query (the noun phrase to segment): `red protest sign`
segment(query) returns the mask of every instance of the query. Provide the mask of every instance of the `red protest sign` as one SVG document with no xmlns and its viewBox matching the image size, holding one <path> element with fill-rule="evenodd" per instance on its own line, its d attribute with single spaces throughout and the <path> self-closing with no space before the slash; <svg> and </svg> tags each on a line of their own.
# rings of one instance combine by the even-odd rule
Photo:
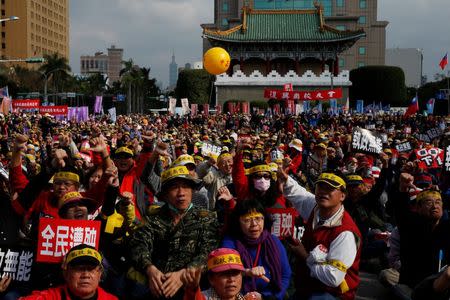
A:
<svg viewBox="0 0 450 300">
<path fill-rule="evenodd" d="M 68 111 L 68 106 L 66 105 L 62 105 L 60 106 L 40 106 L 39 108 L 39 112 L 40 114 L 44 114 L 48 113 L 50 115 L 66 115 L 67 117 Z"/>
<path fill-rule="evenodd" d="M 12 108 L 15 109 L 19 108 L 20 109 L 36 109 L 40 107 L 40 100 L 38 99 L 25 99 L 23 100 L 13 100 L 12 103 Z"/>
<path fill-rule="evenodd" d="M 75 220 L 40 218 L 39 225 L 39 230 L 37 254 L 37 262 L 59 263 L 61 262 L 65 254 L 73 247 L 80 244 L 86 244 L 98 249 L 99 243 L 101 222 L 99 221 Z"/>
<path fill-rule="evenodd" d="M 288 91 L 280 90 L 264 89 L 264 98 L 271 98 L 279 100 L 288 100 L 286 99 L 306 101 L 313 100 L 324 100 L 337 99 L 342 98 L 343 93 L 341 88 L 334 89 L 327 90 L 307 91 Z"/>
<path fill-rule="evenodd" d="M 439 168 L 443 165 L 444 157 L 444 152 L 442 149 L 438 148 L 428 148 L 430 149 L 422 148 L 424 149 L 415 150 L 415 152 L 416 156 L 419 161 L 419 165 L 418 163 L 419 168 L 426 169 Z"/>
<path fill-rule="evenodd" d="M 272 216 L 273 223 L 272 226 L 271 233 L 281 239 L 288 237 L 293 236 L 294 233 L 295 219 L 297 215 L 297 211 L 293 208 L 269 208 L 265 211 Z"/>
</svg>

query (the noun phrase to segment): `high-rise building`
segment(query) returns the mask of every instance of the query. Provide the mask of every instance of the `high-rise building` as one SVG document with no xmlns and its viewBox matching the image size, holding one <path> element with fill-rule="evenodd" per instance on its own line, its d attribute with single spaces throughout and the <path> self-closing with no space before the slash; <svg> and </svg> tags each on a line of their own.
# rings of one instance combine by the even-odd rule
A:
<svg viewBox="0 0 450 300">
<path fill-rule="evenodd" d="M 175 61 L 175 54 L 173 51 L 172 60 L 169 66 L 169 88 L 172 89 L 176 87 L 178 76 L 178 66 Z"/>
<path fill-rule="evenodd" d="M 231 28 L 242 21 L 242 7 L 247 6 L 255 10 L 289 10 L 308 9 L 313 8 L 315 2 L 319 2 L 322 6 L 326 24 L 327 24 L 341 31 L 363 29 L 367 37 L 358 40 L 354 46 L 348 49 L 339 56 L 339 68 L 348 70 L 367 65 L 385 65 L 386 31 L 387 21 L 377 21 L 377 0 L 322 0 L 318 1 L 314 0 L 215 0 L 214 17 L 214 24 L 205 24 L 203 28 L 215 28 L 223 30 Z M 205 52 L 210 46 L 204 41 L 204 50 Z"/>
<path fill-rule="evenodd" d="M 123 59 L 123 49 L 119 48 L 116 48 L 114 44 L 111 47 L 107 49 L 108 51 L 108 56 L 109 60 L 108 65 L 108 76 L 111 82 L 119 81 L 120 79 L 120 72 L 122 68 L 123 64 L 122 65 Z"/>
<path fill-rule="evenodd" d="M 120 80 L 120 72 L 122 68 L 123 54 L 123 49 L 117 48 L 113 45 L 108 50 L 108 54 L 104 54 L 103 52 L 96 52 L 93 56 L 85 55 L 80 57 L 81 66 L 80 70 L 82 75 L 89 75 L 97 73 L 100 73 L 108 77 L 108 81 L 112 83 Z"/>
<path fill-rule="evenodd" d="M 50 54 L 57 53 L 69 60 L 69 0 L 1 0 L 0 5 L 2 18 L 13 16 L 19 17 L 18 21 L 9 21 L 1 23 L 1 48 L 0 54 L 5 59 L 21 59 L 33 57 L 41 57 L 45 54 Z"/>
</svg>

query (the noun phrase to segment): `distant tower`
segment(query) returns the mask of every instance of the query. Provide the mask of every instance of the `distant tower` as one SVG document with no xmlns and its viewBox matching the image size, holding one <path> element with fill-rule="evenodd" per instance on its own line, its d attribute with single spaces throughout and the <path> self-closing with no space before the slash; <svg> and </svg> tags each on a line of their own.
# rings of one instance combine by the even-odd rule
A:
<svg viewBox="0 0 450 300">
<path fill-rule="evenodd" d="M 172 89 L 176 87 L 178 76 L 178 67 L 175 61 L 175 54 L 173 50 L 172 61 L 169 66 L 169 88 Z"/>
</svg>

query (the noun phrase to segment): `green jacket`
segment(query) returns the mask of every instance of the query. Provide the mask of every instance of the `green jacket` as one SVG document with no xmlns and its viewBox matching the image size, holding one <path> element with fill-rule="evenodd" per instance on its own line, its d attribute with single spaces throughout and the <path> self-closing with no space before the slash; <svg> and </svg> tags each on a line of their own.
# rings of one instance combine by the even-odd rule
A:
<svg viewBox="0 0 450 300">
<path fill-rule="evenodd" d="M 145 217 L 145 222 L 143 226 L 136 230 L 129 244 L 129 248 L 131 252 L 131 260 L 136 270 L 140 271 L 145 274 L 146 269 L 150 264 L 155 265 L 162 273 L 177 271 L 183 268 L 195 266 L 201 266 L 206 265 L 207 257 L 210 252 L 218 247 L 219 241 L 219 233 L 216 213 L 194 207 L 181 219 L 177 225 L 173 225 L 173 220 L 168 205 L 160 207 L 153 206 L 149 208 Z"/>
</svg>

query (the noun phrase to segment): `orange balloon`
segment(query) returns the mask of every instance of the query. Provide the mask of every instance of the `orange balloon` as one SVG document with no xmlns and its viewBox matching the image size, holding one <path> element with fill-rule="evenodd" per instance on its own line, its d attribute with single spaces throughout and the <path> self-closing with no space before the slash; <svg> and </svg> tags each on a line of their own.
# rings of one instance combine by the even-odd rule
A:
<svg viewBox="0 0 450 300">
<path fill-rule="evenodd" d="M 207 72 L 213 75 L 218 75 L 223 73 L 227 71 L 230 65 L 230 57 L 228 53 L 225 49 L 219 47 L 215 47 L 210 49 L 204 54 L 203 61 L 203 65 Z"/>
</svg>

